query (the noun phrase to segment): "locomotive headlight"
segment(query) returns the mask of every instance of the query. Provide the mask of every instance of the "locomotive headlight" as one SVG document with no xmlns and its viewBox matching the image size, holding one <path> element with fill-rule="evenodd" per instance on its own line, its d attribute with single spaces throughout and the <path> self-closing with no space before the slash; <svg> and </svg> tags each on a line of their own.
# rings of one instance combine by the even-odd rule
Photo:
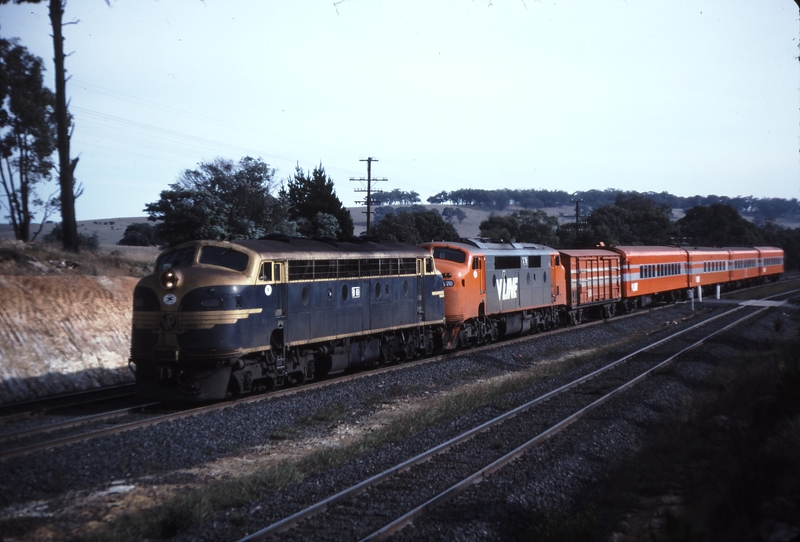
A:
<svg viewBox="0 0 800 542">
<path fill-rule="evenodd" d="M 177 285 L 179 280 L 177 275 L 174 271 L 170 270 L 166 270 L 161 274 L 160 279 L 160 283 L 163 288 L 169 290 L 175 288 Z"/>
</svg>

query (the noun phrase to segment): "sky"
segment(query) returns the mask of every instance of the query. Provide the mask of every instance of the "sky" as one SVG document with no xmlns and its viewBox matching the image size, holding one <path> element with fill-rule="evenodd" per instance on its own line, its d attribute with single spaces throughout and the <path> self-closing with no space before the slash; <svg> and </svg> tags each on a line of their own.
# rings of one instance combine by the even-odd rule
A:
<svg viewBox="0 0 800 542">
<path fill-rule="evenodd" d="M 608 188 L 678 194 L 800 198 L 800 82 L 798 5 L 791 0 L 703 0 L 659 2 L 640 0 L 372 0 L 109 0 L 68 0 L 64 28 L 70 110 L 75 123 L 70 152 L 81 158 L 74 174 L 85 191 L 76 203 L 77 220 L 137 216 L 186 170 L 218 158 L 260 157 L 276 170 L 276 181 L 288 179 L 298 165 L 307 171 L 322 163 L 346 207 L 363 198 L 362 184 L 349 179 L 367 177 L 365 158 L 373 157 L 372 178 L 386 178 L 374 188 L 418 192 L 422 201 L 439 192 L 467 188 L 545 189 L 572 192 Z M 54 89 L 48 3 L 0 5 L 0 37 L 14 38 L 47 62 L 46 84 Z M 54 182 L 39 189 L 43 195 L 57 189 Z"/>
</svg>

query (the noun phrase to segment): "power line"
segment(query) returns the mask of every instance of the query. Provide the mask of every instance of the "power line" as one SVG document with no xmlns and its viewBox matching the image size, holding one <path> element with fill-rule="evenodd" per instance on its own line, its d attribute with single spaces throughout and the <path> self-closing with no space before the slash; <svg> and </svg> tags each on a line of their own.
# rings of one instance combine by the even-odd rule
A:
<svg viewBox="0 0 800 542">
<path fill-rule="evenodd" d="M 357 189 L 353 190 L 358 193 L 361 192 L 366 192 L 366 198 L 362 201 L 356 201 L 356 203 L 366 203 L 367 209 L 365 212 L 366 216 L 366 234 L 371 235 L 371 207 L 373 202 L 372 199 L 372 182 L 384 182 L 388 180 L 385 178 L 372 179 L 371 174 L 371 163 L 379 160 L 369 157 L 366 159 L 361 159 L 362 162 L 367 162 L 367 178 L 350 178 L 350 181 L 366 182 L 366 188 Z M 382 190 L 376 190 L 375 193 L 380 193 Z"/>
</svg>

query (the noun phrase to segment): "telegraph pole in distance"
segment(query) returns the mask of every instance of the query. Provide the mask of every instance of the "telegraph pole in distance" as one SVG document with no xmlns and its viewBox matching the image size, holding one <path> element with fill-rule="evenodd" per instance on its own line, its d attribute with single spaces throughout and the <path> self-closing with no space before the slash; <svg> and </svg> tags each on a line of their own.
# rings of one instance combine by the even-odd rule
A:
<svg viewBox="0 0 800 542">
<path fill-rule="evenodd" d="M 366 159 L 361 159 L 360 162 L 367 162 L 367 178 L 350 178 L 350 181 L 366 182 L 366 189 L 362 188 L 358 188 L 353 191 L 360 193 L 366 192 L 366 198 L 362 201 L 356 201 L 356 203 L 365 203 L 367 207 L 366 213 L 366 234 L 371 235 L 371 224 L 372 188 L 371 186 L 372 182 L 384 182 L 388 180 L 385 178 L 372 179 L 371 175 L 371 163 L 379 160 L 369 157 Z M 379 189 L 374 192 L 381 192 Z"/>
<path fill-rule="evenodd" d="M 578 248 L 578 241 L 580 220 L 579 205 L 583 200 L 581 199 L 572 199 L 571 202 L 575 203 L 575 248 Z"/>
</svg>

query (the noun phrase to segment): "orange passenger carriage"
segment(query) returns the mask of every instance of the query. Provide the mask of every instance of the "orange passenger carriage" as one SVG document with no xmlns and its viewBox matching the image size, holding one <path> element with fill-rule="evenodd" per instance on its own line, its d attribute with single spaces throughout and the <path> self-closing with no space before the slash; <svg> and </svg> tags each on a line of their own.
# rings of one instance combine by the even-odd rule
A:
<svg viewBox="0 0 800 542">
<path fill-rule="evenodd" d="M 758 249 L 751 247 L 746 248 L 729 248 L 731 263 L 731 270 L 729 274 L 728 281 L 734 283 L 734 288 L 746 283 L 753 282 L 760 276 L 759 267 L 759 261 L 760 253 Z"/>
<path fill-rule="evenodd" d="M 759 275 L 767 278 L 770 280 L 777 280 L 778 276 L 784 272 L 784 251 L 776 247 L 768 247 L 763 246 L 759 247 L 754 247 L 759 253 L 759 260 L 760 264 Z"/>
<path fill-rule="evenodd" d="M 621 256 L 621 262 L 623 278 L 623 305 L 627 310 L 648 305 L 653 301 L 676 301 L 689 286 L 688 275 L 688 255 L 686 250 L 677 247 L 657 246 L 617 246 L 610 249 Z"/>
<path fill-rule="evenodd" d="M 732 255 L 732 249 L 709 247 L 695 247 L 686 249 L 689 259 L 689 287 L 693 288 L 728 283 L 731 279 L 731 274 L 733 270 Z M 747 249 L 737 249 L 749 257 L 753 254 Z"/>
</svg>

